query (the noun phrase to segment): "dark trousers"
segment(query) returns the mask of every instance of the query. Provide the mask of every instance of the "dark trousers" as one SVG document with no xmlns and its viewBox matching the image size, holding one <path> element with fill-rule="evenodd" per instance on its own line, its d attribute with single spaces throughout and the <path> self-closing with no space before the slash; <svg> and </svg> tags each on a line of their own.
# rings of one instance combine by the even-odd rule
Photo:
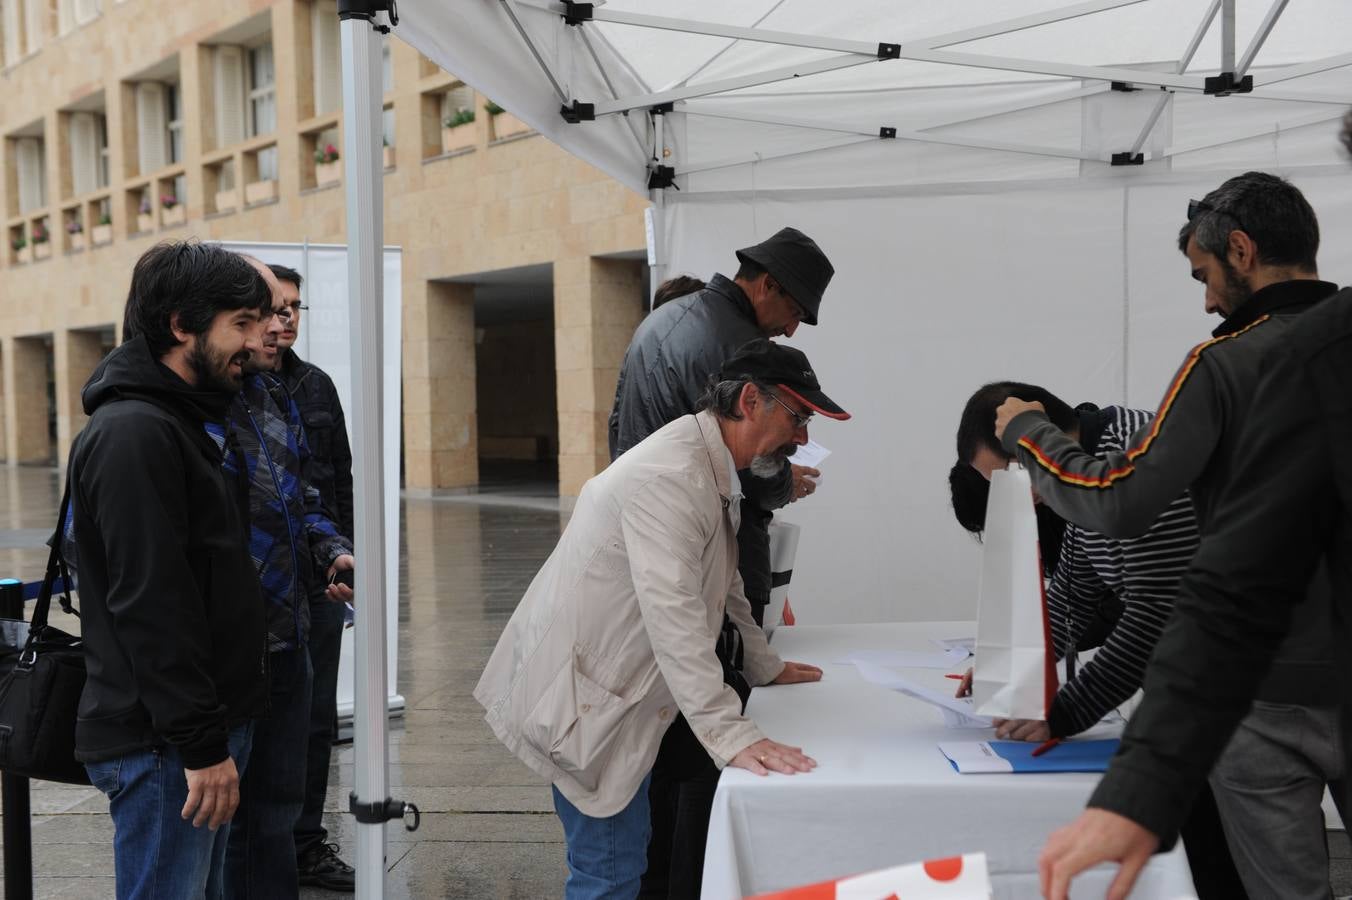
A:
<svg viewBox="0 0 1352 900">
<path fill-rule="evenodd" d="M 665 734 L 652 770 L 648 793 L 652 829 L 648 847 L 648 866 L 642 880 L 639 897 L 645 900 L 698 900 L 700 893 L 708 827 L 719 773 L 707 751 L 694 735 L 684 715 L 678 715 Z M 738 693 L 744 711 L 751 688 L 737 667 L 742 664 L 740 640 L 735 637 L 736 629 L 725 616 L 722 636 L 715 649 L 723 669 L 724 681 Z"/>
<path fill-rule="evenodd" d="M 311 688 L 311 672 L 308 651 L 303 647 L 273 651 L 269 655 L 270 690 L 268 712 L 256 724 L 248 766 L 240 783 L 240 802 L 232 822 L 226 850 L 224 873 L 224 896 L 230 900 L 284 900 L 298 897 L 299 890 L 293 832 L 301 812 L 305 786 L 305 744 L 308 731 Z"/>
<path fill-rule="evenodd" d="M 322 820 L 327 793 L 332 744 L 336 736 L 336 692 L 345 605 L 320 598 L 310 603 L 311 621 L 309 653 L 313 671 L 313 687 L 309 723 L 305 792 L 303 810 L 295 829 L 295 847 L 298 856 L 327 841 L 328 835 Z"/>
<path fill-rule="evenodd" d="M 1208 784 L 1198 796 L 1180 831 L 1194 884 L 1199 900 L 1247 900 L 1248 896 L 1238 873 L 1227 842 L 1214 796 Z"/>
<path fill-rule="evenodd" d="M 642 880 L 639 897 L 645 900 L 699 899 L 708 827 L 719 772 L 707 752 L 695 737 L 684 716 L 678 716 L 665 734 L 651 774 L 649 800 L 652 831 L 648 847 L 648 865 Z"/>
</svg>

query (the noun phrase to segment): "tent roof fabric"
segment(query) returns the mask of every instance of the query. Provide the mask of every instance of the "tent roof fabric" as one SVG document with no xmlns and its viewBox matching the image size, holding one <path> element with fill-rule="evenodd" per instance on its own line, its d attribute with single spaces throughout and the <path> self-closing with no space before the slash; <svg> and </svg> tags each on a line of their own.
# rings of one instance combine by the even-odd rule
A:
<svg viewBox="0 0 1352 900">
<path fill-rule="evenodd" d="M 573 153 L 638 191 L 646 190 L 656 165 L 672 167 L 676 187 L 685 193 L 888 186 L 1040 178 L 1095 178 L 1186 169 L 1323 165 L 1339 160 L 1331 125 L 1352 98 L 1352 4 L 1331 0 L 1105 0 L 970 0 L 959 5 L 943 0 L 846 0 L 833 4 L 793 0 L 748 0 L 734 4 L 697 0 L 669 0 L 658 7 L 636 0 L 583 5 L 535 0 L 406 1 L 397 35 Z M 1253 76 L 1251 93 L 1207 94 L 1208 79 L 1224 72 Z M 595 119 L 567 123 L 560 108 L 589 103 Z"/>
</svg>

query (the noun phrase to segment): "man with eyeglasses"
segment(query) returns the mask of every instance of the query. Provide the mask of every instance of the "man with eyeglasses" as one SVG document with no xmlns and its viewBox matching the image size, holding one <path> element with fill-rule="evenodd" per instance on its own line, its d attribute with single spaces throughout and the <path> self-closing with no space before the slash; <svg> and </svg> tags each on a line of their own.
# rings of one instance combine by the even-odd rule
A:
<svg viewBox="0 0 1352 900">
<path fill-rule="evenodd" d="M 758 685 L 816 682 L 823 673 L 815 666 L 781 660 L 755 625 L 737 573 L 737 530 L 744 471 L 773 474 L 808 436 L 806 422 L 812 412 L 841 421 L 850 415 L 825 394 L 805 355 L 795 349 L 761 339 L 749 343 L 708 380 L 697 411 L 669 423 L 586 483 L 560 541 L 528 588 L 498 642 L 474 692 L 495 734 L 518 758 L 553 785 L 554 805 L 564 831 L 569 871 L 566 899 L 638 897 L 649 848 L 649 783 L 655 758 L 678 713 L 688 717 L 697 749 L 713 767 L 736 766 L 758 775 L 808 773 L 816 763 L 800 749 L 771 741 L 745 713 L 742 699 L 726 682 L 713 640 L 726 614 L 744 631 L 746 678 Z"/>
<path fill-rule="evenodd" d="M 624 356 L 608 426 L 611 462 L 667 423 L 692 412 L 710 377 L 741 347 L 756 338 L 791 337 L 801 324 L 816 325 L 823 294 L 835 270 L 812 238 L 789 226 L 760 243 L 737 251 L 739 268 L 732 279 L 716 273 L 702 289 L 668 302 L 653 311 L 638 327 Z M 698 896 L 707 826 L 718 773 L 681 718 L 668 731 L 652 775 L 653 836 L 643 896 L 656 898 Z M 739 569 L 755 623 L 760 626 L 772 588 L 768 528 L 774 510 L 814 493 L 817 470 L 785 463 L 769 477 L 741 472 L 744 489 L 739 533 Z M 737 628 L 725 621 L 716 649 L 729 682 L 745 700 L 751 690 L 739 671 L 743 639 Z"/>
<path fill-rule="evenodd" d="M 327 790 L 332 745 L 336 735 L 336 689 L 345 607 L 328 599 L 324 582 L 309 586 L 310 633 L 308 647 L 314 673 L 308 742 L 304 806 L 294 831 L 299 884 L 346 892 L 355 891 L 355 869 L 338 856 L 338 845 L 330 843 L 322 819 Z M 284 303 L 278 315 L 282 328 L 278 338 L 277 370 L 300 412 L 310 453 L 306 478 L 319 493 L 322 504 L 343 537 L 353 540 L 353 503 L 352 458 L 341 401 L 330 377 L 320 368 L 300 358 L 294 350 L 302 312 L 308 308 L 301 300 L 302 276 L 295 269 L 275 264 L 269 267 L 279 282 Z"/>
<path fill-rule="evenodd" d="M 996 411 L 995 428 L 1004 448 L 1027 467 L 1041 500 L 1072 523 L 1122 539 L 1135 538 L 1187 489 L 1190 493 L 1203 537 L 1223 523 L 1217 512 L 1222 487 L 1232 482 L 1243 442 L 1240 429 L 1247 420 L 1269 411 L 1251 408 L 1265 357 L 1307 310 L 1318 307 L 1339 289 L 1317 278 L 1319 231 L 1315 214 L 1298 189 L 1278 176 L 1253 171 L 1231 179 L 1199 201 L 1192 201 L 1178 241 L 1196 279 L 1205 285 L 1205 309 L 1224 318 L 1212 336 L 1185 357 L 1150 426 L 1135 434 L 1127 447 L 1095 457 L 1081 451 L 1049 421 L 1041 405 L 1011 398 Z M 1326 783 L 1338 783 L 1347 773 L 1338 735 L 1341 694 L 1331 633 L 1331 596 L 1326 582 L 1318 580 L 1296 613 L 1294 627 L 1258 692 L 1252 709 L 1212 770 L 1210 780 L 1235 865 L 1250 897 L 1321 898 L 1329 896 L 1328 863 L 1320 805 Z M 1161 649 L 1152 665 L 1169 665 Z"/>
</svg>

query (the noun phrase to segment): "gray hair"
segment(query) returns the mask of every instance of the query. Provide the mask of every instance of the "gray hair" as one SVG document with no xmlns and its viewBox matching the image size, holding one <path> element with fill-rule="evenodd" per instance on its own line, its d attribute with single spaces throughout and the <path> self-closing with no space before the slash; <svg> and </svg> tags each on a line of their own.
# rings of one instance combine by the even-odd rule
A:
<svg viewBox="0 0 1352 900">
<path fill-rule="evenodd" d="M 1189 238 L 1193 238 L 1200 250 L 1226 261 L 1230 232 L 1242 229 L 1257 245 L 1259 262 L 1270 265 L 1294 267 L 1306 271 L 1314 271 L 1320 239 L 1317 217 L 1301 192 L 1289 182 L 1275 175 L 1253 171 L 1230 179 L 1205 196 L 1196 215 L 1182 226 L 1178 239 L 1179 250 L 1186 255 Z"/>
<path fill-rule="evenodd" d="M 747 384 L 754 384 L 761 392 L 774 396 L 774 391 L 770 385 L 756 380 L 750 376 L 744 375 L 734 379 L 720 380 L 717 375 L 711 375 L 707 383 L 705 390 L 697 402 L 696 407 L 697 412 L 709 409 L 719 418 L 733 420 L 740 420 L 742 416 L 738 409 L 739 400 L 743 389 Z"/>
</svg>

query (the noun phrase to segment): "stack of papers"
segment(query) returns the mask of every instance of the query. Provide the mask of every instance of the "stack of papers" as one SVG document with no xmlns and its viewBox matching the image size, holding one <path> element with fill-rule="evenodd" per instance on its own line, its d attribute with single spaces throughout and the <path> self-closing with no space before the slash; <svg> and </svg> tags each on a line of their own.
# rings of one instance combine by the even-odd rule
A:
<svg viewBox="0 0 1352 900">
<path fill-rule="evenodd" d="M 1006 773 L 1105 772 L 1120 743 L 1117 739 L 1103 740 L 1069 740 L 1056 745 L 1040 756 L 1031 756 L 1039 745 L 1033 742 L 1015 741 L 950 742 L 939 743 L 939 748 L 958 772 L 963 774 L 986 773 Z"/>
<path fill-rule="evenodd" d="M 865 662 L 855 662 L 856 669 L 864 679 L 876 685 L 899 692 L 935 706 L 940 710 L 947 725 L 952 728 L 989 728 L 992 723 L 988 717 L 977 716 L 972 713 L 973 703 L 970 697 L 959 698 L 923 687 L 888 669 Z"/>
</svg>

